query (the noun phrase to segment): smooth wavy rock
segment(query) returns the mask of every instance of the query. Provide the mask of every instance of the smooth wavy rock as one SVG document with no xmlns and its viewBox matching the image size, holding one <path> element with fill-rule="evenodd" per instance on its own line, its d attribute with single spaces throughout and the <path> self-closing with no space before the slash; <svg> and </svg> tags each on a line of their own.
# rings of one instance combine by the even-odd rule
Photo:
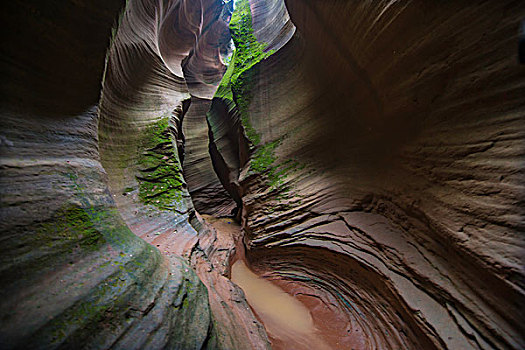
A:
<svg viewBox="0 0 525 350">
<path fill-rule="evenodd" d="M 114 94 L 104 91 L 103 114 L 110 110 L 115 118 L 101 120 L 100 130 L 97 105 L 108 39 L 123 2 L 115 1 L 37 3 L 15 1 L 3 5 L 2 17 L 16 37 L 8 39 L 2 53 L 2 70 L 6 75 L 2 85 L 0 182 L 1 218 L 0 230 L 2 239 L 0 280 L 2 301 L 0 348 L 114 348 L 118 349 L 159 348 L 201 348 L 213 343 L 213 328 L 207 290 L 185 260 L 175 255 L 167 257 L 132 233 L 139 224 L 131 219 L 130 206 L 116 205 L 108 186 L 108 180 L 113 179 L 112 189 L 119 183 L 116 173 L 129 158 L 120 159 L 119 163 L 105 170 L 101 164 L 99 145 L 108 159 L 117 161 L 119 155 L 132 156 L 129 145 L 130 136 L 110 137 L 120 123 L 136 121 L 117 112 L 119 104 L 129 111 L 138 106 L 133 116 L 143 115 L 141 129 L 153 118 L 157 109 L 170 109 L 174 100 L 187 97 L 184 80 L 171 75 L 170 70 L 160 65 L 147 50 L 138 48 L 139 36 L 149 34 L 146 30 L 117 39 L 112 50 L 118 50 L 118 42 L 128 49 L 133 45 L 137 50 L 131 56 L 109 54 L 112 66 L 107 68 L 104 86 L 110 85 Z M 166 85 L 166 96 L 150 95 L 152 88 L 137 81 L 143 78 Z M 178 222 L 181 227 L 192 228 L 188 221 L 190 206 L 183 203 Z M 131 65 L 131 70 L 115 70 L 116 60 Z M 147 11 L 136 2 L 129 2 L 128 10 Z M 143 222 L 150 229 L 160 214 Z M 155 155 L 166 148 L 154 148 Z M 144 205 L 144 217 L 149 218 Z M 171 92 L 173 86 L 182 88 Z"/>
<path fill-rule="evenodd" d="M 248 304 L 243 291 L 229 279 L 231 262 L 244 257 L 258 275 L 270 279 L 307 306 L 324 344 L 357 349 L 525 349 L 525 208 L 524 171 L 525 143 L 524 67 L 517 62 L 518 27 L 525 14 L 523 2 L 510 0 L 473 2 L 298 0 L 253 0 L 237 3 L 242 9 L 231 29 L 248 41 L 233 58 L 230 30 L 234 2 L 217 0 L 15 0 L 3 2 L 0 16 L 7 32 L 1 51 L 0 210 L 0 348 L 193 349 L 254 349 L 287 348 L 284 340 L 270 338 Z M 243 231 L 223 217 L 240 217 Z"/>
<path fill-rule="evenodd" d="M 191 264 L 210 291 L 209 299 L 213 320 L 206 346 L 210 348 L 239 349 L 251 348 L 266 349 L 269 341 L 245 302 L 231 302 L 232 284 L 221 272 L 226 268 L 222 263 L 214 263 L 216 247 L 215 231 L 202 221 L 197 213 L 228 217 L 237 206 L 221 185 L 214 171 L 208 149 L 208 129 L 206 114 L 213 95 L 226 69 L 221 59 L 231 51 L 228 24 L 232 3 L 226 4 L 219 1 L 172 1 L 169 5 L 148 1 L 138 1 L 128 6 L 122 17 L 107 58 L 107 66 L 102 93 L 99 130 L 102 161 L 108 173 L 110 189 L 123 218 L 134 233 L 156 247 L 166 256 L 182 256 Z M 140 36 L 134 34 L 139 25 L 146 28 Z M 233 251 L 233 244 L 225 244 L 223 250 Z M 154 28 L 151 35 L 145 35 L 147 28 Z M 188 333 L 194 336 L 197 329 Z"/>
<path fill-rule="evenodd" d="M 237 205 L 226 191 L 220 182 L 216 174 L 210 157 L 209 146 L 209 132 L 206 118 L 206 114 L 211 104 L 211 100 L 192 97 L 190 106 L 188 111 L 184 117 L 183 127 L 185 138 L 184 169 L 184 173 L 194 205 L 200 214 L 208 214 L 218 216 L 233 216 L 235 210 Z"/>
<path fill-rule="evenodd" d="M 202 155 L 201 138 L 207 138 L 206 123 L 202 116 L 195 115 L 196 123 L 192 124 L 193 110 L 201 111 L 198 98 L 192 95 L 201 93 L 207 89 L 215 90 L 225 68 L 220 59 L 220 52 L 230 40 L 223 40 L 224 34 L 218 28 L 224 27 L 224 12 L 228 10 L 225 5 L 215 1 L 172 1 L 165 3 L 145 1 L 131 1 L 122 17 L 109 54 L 101 101 L 100 141 L 103 163 L 110 176 L 110 186 L 125 219 L 133 230 L 141 236 L 163 232 L 179 225 L 186 226 L 182 231 L 196 232 L 186 224 L 195 214 L 184 178 L 180 175 L 177 183 L 163 193 L 158 189 L 167 184 L 167 179 L 160 179 L 152 172 L 150 185 L 145 186 L 137 173 L 144 160 L 143 148 L 153 137 L 151 130 L 169 119 L 171 139 L 177 140 L 177 152 L 161 155 L 173 160 L 173 173 L 182 173 L 182 159 L 186 170 L 191 174 L 195 153 L 211 170 L 211 162 Z M 199 180 L 211 179 L 207 182 L 220 184 L 214 173 L 210 171 Z M 163 198 L 180 196 L 177 203 L 171 203 L 166 207 Z M 189 130 L 182 129 L 183 121 L 196 127 Z M 146 186 L 152 194 L 146 196 L 147 206 L 143 202 Z"/>
<path fill-rule="evenodd" d="M 290 19 L 284 0 L 255 0 L 250 2 L 250 9 L 252 16 L 252 23 L 254 34 L 257 38 L 259 42 L 267 44 L 266 50 L 278 50 L 287 43 L 295 32 L 295 26 Z"/>
<path fill-rule="evenodd" d="M 2 269 L 0 277 L 2 282 L 2 330 L 0 336 L 2 348 L 75 348 L 89 344 L 97 348 L 161 348 L 167 346 L 176 348 L 201 347 L 207 339 L 211 321 L 206 289 L 194 273 L 182 259 L 173 257 L 169 261 L 156 250 L 133 234 L 121 219 L 107 188 L 107 177 L 98 157 L 96 131 L 97 113 L 94 109 L 78 116 L 46 117 L 8 112 L 2 112 L 3 129 L 9 136 L 2 147 L 1 173 L 2 207 Z M 196 314 L 200 315 L 199 322 L 186 322 Z"/>
<path fill-rule="evenodd" d="M 302 1 L 288 0 L 286 4 L 297 30 L 292 39 L 278 51 L 242 74 L 240 79 L 251 88 L 234 97 L 234 102 L 249 101 L 247 112 L 243 116 L 221 102 L 213 103 L 209 119 L 217 153 L 213 160 L 226 170 L 240 166 L 219 176 L 242 198 L 244 227 L 248 242 L 247 257 L 253 266 L 274 279 L 301 281 L 312 287 L 327 304 L 336 300 L 340 309 L 364 332 L 364 348 L 441 348 L 460 349 L 523 348 L 524 305 L 524 176 L 522 162 L 524 153 L 523 68 L 516 63 L 517 28 L 525 8 L 516 1 L 474 3 Z M 250 132 L 260 138 L 247 163 L 236 140 L 247 139 Z M 230 134 L 241 123 L 246 135 Z"/>
</svg>

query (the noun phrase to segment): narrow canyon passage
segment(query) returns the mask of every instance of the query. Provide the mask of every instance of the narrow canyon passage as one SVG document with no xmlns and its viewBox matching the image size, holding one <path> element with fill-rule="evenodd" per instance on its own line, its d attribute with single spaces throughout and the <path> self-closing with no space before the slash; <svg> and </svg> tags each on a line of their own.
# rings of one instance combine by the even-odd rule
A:
<svg viewBox="0 0 525 350">
<path fill-rule="evenodd" d="M 242 289 L 250 306 L 267 331 L 272 345 L 272 349 L 295 349 L 300 350 L 313 349 L 336 349 L 351 348 L 356 350 L 363 349 L 364 343 L 361 338 L 361 344 L 354 338 L 350 339 L 346 329 L 342 332 L 338 332 L 338 322 L 347 323 L 337 318 L 318 296 L 313 296 L 320 305 L 310 309 L 295 296 L 288 294 L 276 284 L 255 274 L 246 264 L 243 248 L 239 246 L 240 242 L 237 242 L 237 253 L 232 259 L 233 263 L 230 267 L 230 279 Z M 217 237 L 242 237 L 241 228 L 233 219 L 217 219 L 210 216 L 205 216 L 206 221 L 210 223 L 217 231 Z M 293 281 L 283 281 L 289 290 L 300 289 Z"/>
<path fill-rule="evenodd" d="M 0 247 L 0 349 L 141 349 L 286 350 L 290 349 L 419 350 L 516 350 L 525 348 L 525 68 L 525 2 L 514 0 L 455 1 L 233 0 L 11 0 L 0 3 L 5 35 L 0 54 Z"/>
</svg>

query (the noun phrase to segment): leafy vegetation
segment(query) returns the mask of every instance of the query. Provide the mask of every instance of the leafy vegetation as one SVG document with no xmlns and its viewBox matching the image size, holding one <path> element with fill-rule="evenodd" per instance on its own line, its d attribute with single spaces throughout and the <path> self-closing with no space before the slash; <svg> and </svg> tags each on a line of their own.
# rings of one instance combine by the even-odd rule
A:
<svg viewBox="0 0 525 350">
<path fill-rule="evenodd" d="M 229 27 L 235 46 L 235 54 L 232 60 L 235 66 L 235 69 L 231 77 L 232 84 L 235 85 L 241 74 L 265 58 L 271 55 L 275 51 L 271 50 L 265 53 L 264 51 L 267 45 L 264 43 L 260 43 L 255 36 L 252 26 L 252 20 L 249 1 L 247 0 L 242 0 L 237 3 L 236 8 L 232 15 L 231 21 Z"/>
<path fill-rule="evenodd" d="M 250 172 L 255 173 L 266 173 L 270 187 L 275 189 L 284 185 L 284 181 L 287 175 L 294 171 L 303 169 L 305 166 L 293 159 L 289 159 L 277 165 L 275 165 L 277 158 L 275 154 L 275 150 L 282 142 L 282 140 L 277 140 L 258 147 L 252 155 L 252 159 L 250 165 Z"/>
</svg>

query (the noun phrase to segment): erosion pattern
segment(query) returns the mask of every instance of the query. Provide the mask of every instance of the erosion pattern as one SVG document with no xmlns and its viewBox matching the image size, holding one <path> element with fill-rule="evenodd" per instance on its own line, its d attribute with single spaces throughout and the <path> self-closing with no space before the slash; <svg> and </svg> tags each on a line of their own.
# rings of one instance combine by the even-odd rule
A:
<svg viewBox="0 0 525 350">
<path fill-rule="evenodd" d="M 352 338 L 358 349 L 519 349 L 525 347 L 524 244 L 525 68 L 516 61 L 519 20 L 525 16 L 525 7 L 520 1 L 446 2 L 413 1 L 267 0 L 238 0 L 234 14 L 232 1 L 204 0 L 18 1 L 3 2 L 1 16 L 9 34 L 2 46 L 2 126 L 0 132 L 1 348 L 179 348 L 269 349 L 270 344 L 265 331 L 248 306 L 241 290 L 227 278 L 237 248 L 245 241 L 247 262 L 260 274 L 330 308 L 347 323 L 336 331 Z M 246 236 L 215 231 L 199 214 L 239 217 Z"/>
<path fill-rule="evenodd" d="M 246 233 L 247 257 L 255 268 L 277 279 L 300 280 L 327 303 L 337 303 L 351 321 L 351 331 L 363 332 L 367 348 L 520 348 L 524 346 L 523 206 L 524 68 L 516 63 L 517 29 L 525 8 L 516 2 L 467 3 L 304 1 L 285 1 L 296 31 L 292 39 L 273 55 L 239 74 L 241 83 L 233 84 L 233 109 L 227 98 L 218 95 L 208 116 L 215 146 L 214 160 L 223 171 L 222 180 L 242 200 L 242 224 Z M 235 135 L 231 136 L 231 126 L 240 124 L 248 145 L 240 145 Z"/>
<path fill-rule="evenodd" d="M 2 5 L 2 19 L 14 37 L 2 48 L 2 80 L 1 237 L 1 295 L 2 299 L 0 348 L 165 348 L 199 348 L 212 343 L 212 322 L 206 289 L 185 260 L 176 256 L 167 257 L 133 233 L 126 208 L 118 208 L 108 189 L 108 176 L 101 164 L 98 142 L 115 143 L 105 161 L 122 150 L 128 138 L 110 138 L 111 133 L 120 122 L 114 113 L 112 123 L 98 125 L 98 105 L 105 55 L 113 27 L 124 4 L 120 1 L 48 1 L 14 1 Z M 150 54 L 145 47 L 140 47 L 141 37 L 151 35 L 145 23 L 137 23 L 138 32 L 128 32 L 129 41 L 120 31 L 112 46 L 104 86 L 111 83 L 114 91 L 118 89 L 117 83 L 128 84 L 128 89 L 120 90 L 129 101 L 104 93 L 101 106 L 108 109 L 115 106 L 104 102 L 125 103 L 123 109 L 133 110 L 133 96 L 141 96 L 150 109 L 165 109 L 166 101 L 149 98 L 146 84 L 133 84 L 126 79 L 134 68 L 135 79 L 151 79 L 161 82 L 156 76 L 161 75 L 163 65 L 145 64 L 140 60 Z M 149 164 L 170 153 L 162 125 L 146 129 L 155 139 L 145 139 L 141 167 L 145 178 L 150 171 Z M 158 4 L 130 3 L 120 21 L 123 29 L 128 21 L 155 15 Z M 174 157 L 155 176 L 174 175 L 166 183 L 178 189 L 182 183 L 176 176 L 178 158 Z M 188 212 L 187 193 L 180 192 L 161 203 L 175 206 L 182 213 Z M 135 61 L 127 61 L 123 54 L 111 56 L 121 42 L 136 46 Z M 171 92 L 165 99 L 185 94 L 170 86 L 183 83 L 172 77 L 165 90 Z M 144 106 L 143 124 L 136 123 L 137 134 L 145 127 L 152 115 Z M 130 71 L 112 69 L 113 59 Z M 175 16 L 186 16 L 184 8 L 169 12 Z M 151 228 L 155 213 L 143 225 Z M 148 70 L 137 71 L 142 67 L 152 69 L 157 73 L 148 75 Z M 149 180 L 145 180 L 141 190 L 148 191 Z M 138 106 L 129 119 L 141 113 Z M 110 74 L 125 74 L 117 80 Z M 133 88 L 145 89 L 134 95 Z M 150 200 L 149 194 L 142 193 L 145 200 Z M 188 217 L 180 214 L 180 222 Z M 129 160 L 123 157 L 119 165 Z"/>
</svg>

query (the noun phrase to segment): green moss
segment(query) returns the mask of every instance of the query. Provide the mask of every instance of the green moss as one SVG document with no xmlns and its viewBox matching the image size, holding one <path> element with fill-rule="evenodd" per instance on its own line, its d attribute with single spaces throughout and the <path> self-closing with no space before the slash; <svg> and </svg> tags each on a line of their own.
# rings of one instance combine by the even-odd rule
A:
<svg viewBox="0 0 525 350">
<path fill-rule="evenodd" d="M 142 148 L 147 150 L 141 154 L 138 160 L 139 170 L 139 174 L 136 176 L 139 182 L 139 198 L 143 203 L 153 205 L 161 209 L 166 210 L 174 208 L 182 199 L 183 187 L 183 180 L 181 174 L 181 168 L 175 148 L 171 140 L 168 123 L 168 118 L 163 118 L 158 122 L 149 127 L 146 131 L 142 143 Z"/>
<path fill-rule="evenodd" d="M 67 273 L 67 277 L 62 280 L 59 292 L 69 296 L 78 295 L 74 297 L 75 304 L 69 306 L 59 315 L 51 318 L 28 340 L 28 344 L 48 344 L 52 347 L 72 348 L 90 338 L 91 334 L 99 332 L 102 326 L 107 331 L 109 327 L 118 326 L 117 314 L 122 314 L 129 306 L 129 300 L 151 288 L 151 276 L 156 273 L 162 259 L 160 252 L 133 234 L 120 218 L 117 209 L 105 207 L 108 203 L 96 201 L 86 187 L 89 177 L 84 174 L 78 174 L 73 172 L 63 174 L 68 179 L 74 201 L 57 210 L 48 221 L 38 224 L 27 236 L 34 242 L 24 241 L 38 248 L 39 252 L 32 250 L 32 255 L 22 254 L 15 269 L 9 269 L 15 273 L 23 273 L 25 277 L 40 274 L 45 275 L 51 269 L 62 269 L 65 263 L 73 263 L 86 252 L 98 251 L 102 254 L 94 259 L 95 263 L 106 254 L 100 250 L 105 242 L 111 243 L 111 251 L 121 251 L 117 257 L 108 254 L 109 261 L 102 262 L 95 270 L 90 268 L 86 272 L 96 277 L 102 273 L 108 277 L 87 291 L 83 283 L 76 281 L 76 275 Z M 114 266 L 112 272 L 110 266 Z"/>
<path fill-rule="evenodd" d="M 187 308 L 189 305 L 189 301 L 187 297 L 183 299 L 182 307 L 185 308 Z"/>
<path fill-rule="evenodd" d="M 262 140 L 260 135 L 251 124 L 249 114 L 249 108 L 253 95 L 254 79 L 258 74 L 256 64 L 274 53 L 274 49 L 265 52 L 267 45 L 258 41 L 254 34 L 249 0 L 242 0 L 237 3 L 229 25 L 231 34 L 235 45 L 235 51 L 232 57 L 231 62 L 220 84 L 215 96 L 234 101 L 240 114 L 240 118 L 245 134 L 252 146 L 252 154 L 249 172 L 265 174 L 271 188 L 285 190 L 282 186 L 288 174 L 302 166 L 296 161 L 291 159 L 276 166 L 277 159 L 275 154 L 276 148 L 282 143 L 281 139 L 261 145 Z"/>
<path fill-rule="evenodd" d="M 169 135 L 166 135 L 165 131 L 169 126 L 168 122 L 168 118 L 169 117 L 165 116 L 155 123 L 151 124 L 144 132 L 145 137 L 144 135 L 143 146 L 150 148 L 154 147 L 161 143 L 167 142 L 171 142 Z"/>
<path fill-rule="evenodd" d="M 297 161 L 293 159 L 288 159 L 288 160 L 280 164 L 276 168 L 271 168 L 269 178 L 271 187 L 276 188 L 282 186 L 287 176 L 296 171 L 303 169 L 306 165 L 301 164 Z"/>
<path fill-rule="evenodd" d="M 259 43 L 253 32 L 250 5 L 248 0 L 242 0 L 237 4 L 237 8 L 232 15 L 230 26 L 231 35 L 236 47 L 234 61 L 235 67 L 231 76 L 231 85 L 234 97 L 236 95 L 236 103 L 241 116 L 241 121 L 245 131 L 246 135 L 253 145 L 256 146 L 260 144 L 261 140 L 260 136 L 250 123 L 248 111 L 252 96 L 254 71 L 250 72 L 248 71 L 262 60 L 274 53 L 274 50 L 263 52 L 267 45 L 264 43 Z"/>
<path fill-rule="evenodd" d="M 49 343 L 56 345 L 61 344 L 62 348 L 71 348 L 71 342 L 78 342 L 78 339 L 88 339 L 91 332 L 99 330 L 102 322 L 105 328 L 113 326 L 110 322 L 120 321 L 114 315 L 121 314 L 125 317 L 125 311 L 130 308 L 127 304 L 131 295 L 137 291 L 143 292 L 147 288 L 151 288 L 144 281 L 146 276 L 151 276 L 157 268 L 161 258 L 159 251 L 152 251 L 146 245 L 133 259 L 127 259 L 126 254 L 121 253 L 119 259 L 123 261 L 115 260 L 111 263 L 119 266 L 119 273 L 113 274 L 92 289 L 86 299 L 81 299 L 58 317 L 50 321 L 41 331 L 45 336 L 50 338 Z M 74 286 L 64 291 L 71 294 L 76 292 Z"/>
<path fill-rule="evenodd" d="M 276 166 L 277 159 L 275 152 L 276 148 L 281 144 L 282 140 L 278 140 L 266 144 L 257 148 L 255 152 L 252 154 L 252 158 L 250 164 L 250 173 L 262 173 L 267 175 L 270 188 L 275 189 L 287 190 L 288 189 L 283 187 L 286 177 L 293 172 L 305 168 L 299 162 L 293 159 L 289 159 L 277 165 Z"/>
<path fill-rule="evenodd" d="M 256 173 L 262 173 L 270 169 L 273 163 L 275 162 L 276 158 L 275 154 L 275 150 L 280 143 L 279 139 L 278 141 L 271 142 L 257 148 L 256 150 L 252 155 L 250 166 L 250 170 Z"/>
<path fill-rule="evenodd" d="M 235 84 L 241 74 L 263 59 L 271 55 L 274 51 L 264 52 L 267 44 L 258 42 L 258 41 L 254 34 L 252 26 L 252 18 L 250 8 L 249 0 L 242 0 L 237 3 L 235 11 L 233 13 L 229 26 L 233 41 L 234 41 L 236 53 L 231 61 L 235 64 L 235 68 L 232 74 L 231 79 L 232 84 Z"/>
<path fill-rule="evenodd" d="M 248 0 L 242 0 L 237 3 L 229 25 L 231 34 L 235 45 L 235 51 L 232 57 L 231 62 L 221 82 L 215 95 L 217 97 L 234 100 L 241 115 L 241 121 L 247 137 L 253 145 L 257 145 L 261 143 L 261 138 L 249 122 L 248 111 L 252 95 L 252 86 L 253 88 L 252 75 L 249 70 L 259 62 L 274 53 L 274 50 L 264 51 L 268 44 L 258 42 L 253 32 L 250 5 Z"/>
<path fill-rule="evenodd" d="M 231 78 L 235 69 L 235 62 L 236 50 L 232 56 L 231 61 L 216 91 L 214 96 L 233 101 L 233 94 L 231 88 Z"/>
<path fill-rule="evenodd" d="M 55 215 L 52 221 L 43 223 L 36 229 L 36 233 L 39 240 L 47 242 L 46 246 L 52 246 L 56 244 L 77 245 L 85 249 L 92 250 L 96 250 L 105 240 L 103 236 L 95 226 L 87 212 L 84 210 L 75 206 L 69 206 L 58 210 Z"/>
</svg>

